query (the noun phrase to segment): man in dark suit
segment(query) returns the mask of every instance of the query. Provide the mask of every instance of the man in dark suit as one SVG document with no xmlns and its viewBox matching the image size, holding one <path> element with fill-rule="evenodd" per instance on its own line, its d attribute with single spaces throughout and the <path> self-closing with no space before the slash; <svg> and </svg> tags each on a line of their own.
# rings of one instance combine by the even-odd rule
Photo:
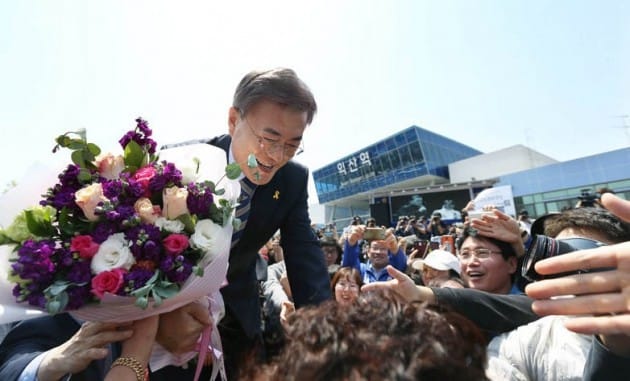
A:
<svg viewBox="0 0 630 381">
<path fill-rule="evenodd" d="M 288 276 L 296 307 L 315 304 L 331 298 L 329 278 L 321 248 L 312 230 L 307 207 L 307 192 L 308 170 L 290 159 L 301 151 L 303 132 L 311 122 L 316 111 L 316 104 L 311 92 L 292 70 L 281 68 L 264 71 L 255 71 L 246 75 L 238 85 L 228 117 L 229 134 L 205 142 L 224 149 L 230 162 L 238 163 L 254 191 L 249 207 L 249 213 L 242 231 L 234 233 L 227 277 L 228 285 L 221 289 L 226 307 L 226 315 L 219 324 L 229 379 L 236 379 L 243 360 L 261 345 L 261 316 L 258 284 L 255 271 L 257 251 L 280 229 Z M 181 309 L 161 316 L 157 341 L 172 352 L 182 352 L 192 349 L 204 324 L 193 316 L 200 316 L 199 307 L 189 305 Z M 181 376 L 182 368 L 168 367 L 152 376 L 152 381 Z M 256 156 L 257 168 L 251 168 L 247 164 L 250 153 Z"/>
</svg>

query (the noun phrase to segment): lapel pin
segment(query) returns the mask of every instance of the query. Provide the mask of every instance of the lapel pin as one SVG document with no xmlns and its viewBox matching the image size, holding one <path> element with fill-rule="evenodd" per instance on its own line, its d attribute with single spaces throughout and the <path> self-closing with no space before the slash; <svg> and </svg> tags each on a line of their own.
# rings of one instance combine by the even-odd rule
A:
<svg viewBox="0 0 630 381">
<path fill-rule="evenodd" d="M 276 200 L 280 199 L 279 198 L 279 193 L 280 193 L 277 189 L 274 193 L 273 198 Z"/>
</svg>

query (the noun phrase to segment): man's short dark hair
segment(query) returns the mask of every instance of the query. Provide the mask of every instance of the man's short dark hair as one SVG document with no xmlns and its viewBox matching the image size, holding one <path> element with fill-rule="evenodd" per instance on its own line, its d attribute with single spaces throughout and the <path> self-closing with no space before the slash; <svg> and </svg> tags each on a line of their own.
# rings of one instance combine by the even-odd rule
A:
<svg viewBox="0 0 630 381">
<path fill-rule="evenodd" d="M 232 106 L 238 110 L 244 117 L 253 105 L 262 100 L 269 100 L 296 110 L 302 111 L 307 113 L 307 124 L 311 123 L 317 110 L 317 106 L 313 95 L 308 87 L 296 74 L 293 70 L 286 68 L 275 68 L 275 69 L 260 71 L 253 71 L 245 75 L 238 85 L 235 92 Z"/>
<path fill-rule="evenodd" d="M 630 240 L 630 224 L 621 220 L 606 209 L 594 207 L 568 209 L 560 213 L 544 216 L 541 220 L 544 225 L 544 234 L 551 237 L 555 237 L 563 230 L 569 228 L 577 230 L 593 230 L 600 233 L 607 238 L 610 242 L 617 243 L 625 242 Z"/>
</svg>

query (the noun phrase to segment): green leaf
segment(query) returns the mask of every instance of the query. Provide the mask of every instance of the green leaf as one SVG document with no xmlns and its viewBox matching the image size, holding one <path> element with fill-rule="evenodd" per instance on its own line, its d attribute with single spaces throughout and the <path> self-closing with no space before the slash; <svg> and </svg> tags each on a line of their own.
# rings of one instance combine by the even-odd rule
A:
<svg viewBox="0 0 630 381">
<path fill-rule="evenodd" d="M 157 307 L 161 305 L 163 300 L 160 296 L 156 291 L 156 289 L 154 289 L 152 295 L 153 297 L 154 307 Z"/>
<path fill-rule="evenodd" d="M 200 266 L 193 266 L 192 271 L 196 276 L 203 277 L 204 273 L 204 268 Z"/>
<path fill-rule="evenodd" d="M 32 209 L 28 209 L 24 211 L 27 225 L 29 231 L 36 236 L 43 237 L 50 236 L 56 232 L 52 223 L 51 217 L 44 214 L 38 213 Z"/>
<path fill-rule="evenodd" d="M 56 296 L 57 296 L 66 291 L 67 289 L 71 284 L 70 282 L 64 281 L 55 281 L 53 284 L 48 287 L 45 291 L 47 295 Z"/>
<path fill-rule="evenodd" d="M 177 284 L 169 282 L 160 282 L 163 283 L 159 285 L 154 288 L 153 293 L 155 296 L 156 294 L 164 298 L 169 298 L 175 296 L 178 292 L 180 288 Z"/>
<path fill-rule="evenodd" d="M 85 168 L 85 161 L 82 150 L 77 150 L 72 152 L 71 156 L 72 162 L 81 168 Z"/>
<path fill-rule="evenodd" d="M 53 297 L 47 301 L 46 306 L 47 312 L 50 314 L 55 314 L 60 312 L 64 310 L 68 304 L 69 298 L 68 294 L 65 292 L 63 292 L 57 296 Z"/>
<path fill-rule="evenodd" d="M 248 156 L 247 162 L 247 166 L 250 168 L 257 168 L 258 166 L 257 161 L 255 155 L 250 153 Z"/>
<path fill-rule="evenodd" d="M 80 182 L 84 184 L 87 183 L 91 182 L 92 179 L 90 171 L 82 167 L 77 176 L 77 177 Z"/>
<path fill-rule="evenodd" d="M 193 234 L 195 230 L 195 225 L 191 215 L 188 213 L 181 215 L 176 218 L 178 220 L 184 224 L 185 231 L 190 234 Z"/>
<path fill-rule="evenodd" d="M 242 171 L 241 170 L 240 166 L 236 163 L 231 163 L 226 166 L 225 171 L 226 175 L 229 179 L 234 180 L 239 177 Z"/>
<path fill-rule="evenodd" d="M 99 155 L 101 152 L 101 150 L 96 144 L 92 143 L 88 143 L 87 145 L 87 149 L 94 157 Z"/>
<path fill-rule="evenodd" d="M 139 168 L 142 166 L 143 159 L 145 158 L 144 150 L 135 141 L 131 140 L 124 148 L 124 161 L 127 166 Z"/>
<path fill-rule="evenodd" d="M 148 307 L 148 298 L 144 296 L 142 296 L 136 298 L 135 305 L 139 307 L 144 310 L 145 309 Z"/>
</svg>

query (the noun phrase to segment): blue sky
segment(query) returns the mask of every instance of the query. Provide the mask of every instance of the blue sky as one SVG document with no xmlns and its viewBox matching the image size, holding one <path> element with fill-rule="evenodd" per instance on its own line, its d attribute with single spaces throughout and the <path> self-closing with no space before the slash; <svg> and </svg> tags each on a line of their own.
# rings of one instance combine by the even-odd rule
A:
<svg viewBox="0 0 630 381">
<path fill-rule="evenodd" d="M 236 83 L 250 69 L 283 66 L 294 68 L 313 90 L 321 109 L 305 136 L 306 151 L 297 159 L 314 170 L 414 124 L 488 152 L 521 143 L 561 161 L 630 146 L 630 131 L 620 128 L 625 121 L 618 116 L 630 114 L 630 1 L 315 1 L 233 1 L 229 2 L 191 1 L 0 1 L 0 163 L 0 186 L 21 178 L 33 162 L 66 161 L 67 156 L 50 154 L 56 135 L 85 126 L 90 139 L 104 148 L 117 151 L 116 142 L 139 114 L 149 121 L 159 144 L 213 136 L 227 131 L 227 112 Z"/>
</svg>

